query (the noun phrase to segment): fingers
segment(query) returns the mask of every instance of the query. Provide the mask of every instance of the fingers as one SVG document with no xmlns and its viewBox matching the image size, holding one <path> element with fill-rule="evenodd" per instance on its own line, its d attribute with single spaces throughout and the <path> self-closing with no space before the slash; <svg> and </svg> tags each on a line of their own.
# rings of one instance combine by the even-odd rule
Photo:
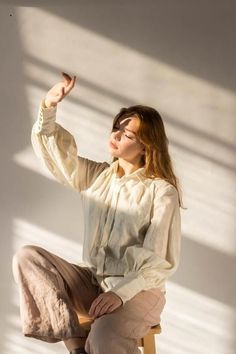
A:
<svg viewBox="0 0 236 354">
<path fill-rule="evenodd" d="M 98 317 L 104 314 L 111 305 L 107 299 L 103 297 L 97 297 L 92 304 L 90 309 L 89 311 L 89 315 L 94 318 Z"/>
<path fill-rule="evenodd" d="M 94 316 L 96 309 L 99 303 L 102 301 L 102 297 L 97 297 L 93 302 L 90 308 L 89 313 L 90 316 Z"/>
<path fill-rule="evenodd" d="M 65 95 L 65 91 L 64 87 L 61 87 L 60 91 L 59 102 L 62 100 Z"/>
<path fill-rule="evenodd" d="M 100 310 L 98 314 L 98 315 L 102 316 L 104 314 L 110 313 L 114 311 L 112 310 L 115 310 L 117 306 L 118 305 L 110 304 L 105 304 Z"/>
<path fill-rule="evenodd" d="M 111 313 L 115 310 L 117 309 L 117 305 L 115 304 L 110 305 L 107 309 L 106 312 L 107 313 Z"/>
<path fill-rule="evenodd" d="M 70 82 L 68 86 L 69 91 L 74 87 L 76 79 L 76 75 L 75 77 L 74 75 Z"/>
<path fill-rule="evenodd" d="M 64 78 L 65 89 L 64 93 L 65 95 L 69 93 L 71 91 L 75 84 L 76 79 L 76 75 L 75 77 L 74 75 L 72 79 L 67 73 L 63 72 L 62 73 L 62 74 Z"/>
<path fill-rule="evenodd" d="M 105 304 L 99 306 L 98 307 L 97 305 L 96 310 L 94 314 L 94 317 L 99 317 L 105 314 L 110 306 L 111 305 Z"/>
<path fill-rule="evenodd" d="M 67 73 L 63 72 L 62 73 L 64 80 L 64 82 L 69 84 L 69 83 L 71 80 L 71 78 Z"/>
<path fill-rule="evenodd" d="M 76 75 L 75 75 L 72 80 L 73 84 L 73 87 L 76 81 Z"/>
<path fill-rule="evenodd" d="M 106 293 L 107 294 L 102 294 L 97 297 L 93 302 L 90 308 L 89 312 L 89 316 L 93 317 L 94 318 L 102 316 L 103 314 L 113 312 L 116 308 L 120 306 L 120 304 L 121 300 L 120 299 L 117 303 L 117 299 L 118 298 L 114 297 L 114 294 L 110 294 Z"/>
<path fill-rule="evenodd" d="M 63 72 L 62 72 L 62 74 L 64 78 L 64 82 L 66 85 L 67 87 L 67 85 L 74 86 L 74 84 L 76 80 L 76 76 L 72 76 L 74 77 L 72 79 L 67 73 Z"/>
<path fill-rule="evenodd" d="M 94 317 L 99 317 L 106 313 L 107 313 L 108 308 L 112 305 L 111 304 L 105 301 L 107 300 L 103 299 L 104 300 L 100 302 L 96 307 L 94 313 Z"/>
</svg>

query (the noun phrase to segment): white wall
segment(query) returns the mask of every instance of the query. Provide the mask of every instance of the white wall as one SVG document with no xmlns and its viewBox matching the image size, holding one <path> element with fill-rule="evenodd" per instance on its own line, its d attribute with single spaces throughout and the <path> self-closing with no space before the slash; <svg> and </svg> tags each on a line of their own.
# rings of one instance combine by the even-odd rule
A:
<svg viewBox="0 0 236 354">
<path fill-rule="evenodd" d="M 235 14 L 236 6 L 234 1 L 169 1 L 121 1 L 10 1 L 0 2 L 0 23 L 1 93 L 0 98 L 1 150 L 1 307 L 0 354 L 32 353 L 66 353 L 62 344 L 48 344 L 21 336 L 17 290 L 11 274 L 11 257 L 21 245 L 28 243 L 38 244 L 72 261 L 80 261 L 83 230 L 79 195 L 57 183 L 39 162 L 33 153 L 30 140 L 31 127 L 36 118 L 39 102 L 50 87 L 60 79 L 60 71 L 64 70 L 78 77 L 76 86 L 71 94 L 58 108 L 58 121 L 74 134 L 81 155 L 100 161 L 110 161 L 106 144 L 113 117 L 121 107 L 139 103 L 154 106 L 162 115 L 170 142 L 170 151 L 182 183 L 184 204 L 189 209 L 182 212 L 182 228 L 183 234 L 181 263 L 178 272 L 167 282 L 167 304 L 162 316 L 162 334 L 157 337 L 158 354 L 235 354 L 235 264 L 236 245 L 235 232 L 235 116 L 236 110 L 235 91 L 236 87 L 235 72 L 236 52 L 235 47 Z"/>
</svg>

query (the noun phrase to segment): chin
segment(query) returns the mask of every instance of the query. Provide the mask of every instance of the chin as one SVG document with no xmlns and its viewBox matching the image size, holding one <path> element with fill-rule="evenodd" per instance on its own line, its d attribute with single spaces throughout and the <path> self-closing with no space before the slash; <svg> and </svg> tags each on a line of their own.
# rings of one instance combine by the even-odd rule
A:
<svg viewBox="0 0 236 354">
<path fill-rule="evenodd" d="M 108 149 L 110 154 L 115 157 L 118 157 L 115 149 L 114 149 L 109 146 Z"/>
<path fill-rule="evenodd" d="M 114 157 L 118 158 L 120 157 L 116 155 L 118 154 L 116 154 L 112 151 L 110 151 L 111 156 Z"/>
</svg>

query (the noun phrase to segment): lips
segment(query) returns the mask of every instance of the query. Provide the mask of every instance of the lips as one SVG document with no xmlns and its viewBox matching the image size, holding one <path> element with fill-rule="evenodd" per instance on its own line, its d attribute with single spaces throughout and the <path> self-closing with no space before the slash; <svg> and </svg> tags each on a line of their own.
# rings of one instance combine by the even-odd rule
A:
<svg viewBox="0 0 236 354">
<path fill-rule="evenodd" d="M 110 142 L 110 146 L 117 149 L 117 146 L 112 142 Z"/>
</svg>

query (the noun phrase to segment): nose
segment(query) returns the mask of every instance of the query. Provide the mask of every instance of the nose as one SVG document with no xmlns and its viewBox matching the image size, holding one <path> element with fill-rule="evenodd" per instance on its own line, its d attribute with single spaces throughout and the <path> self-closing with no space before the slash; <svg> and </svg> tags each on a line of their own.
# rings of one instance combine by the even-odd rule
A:
<svg viewBox="0 0 236 354">
<path fill-rule="evenodd" d="M 118 130 L 114 132 L 113 132 L 115 140 L 117 140 L 117 136 L 118 137 L 120 141 L 122 135 L 122 131 Z"/>
</svg>

